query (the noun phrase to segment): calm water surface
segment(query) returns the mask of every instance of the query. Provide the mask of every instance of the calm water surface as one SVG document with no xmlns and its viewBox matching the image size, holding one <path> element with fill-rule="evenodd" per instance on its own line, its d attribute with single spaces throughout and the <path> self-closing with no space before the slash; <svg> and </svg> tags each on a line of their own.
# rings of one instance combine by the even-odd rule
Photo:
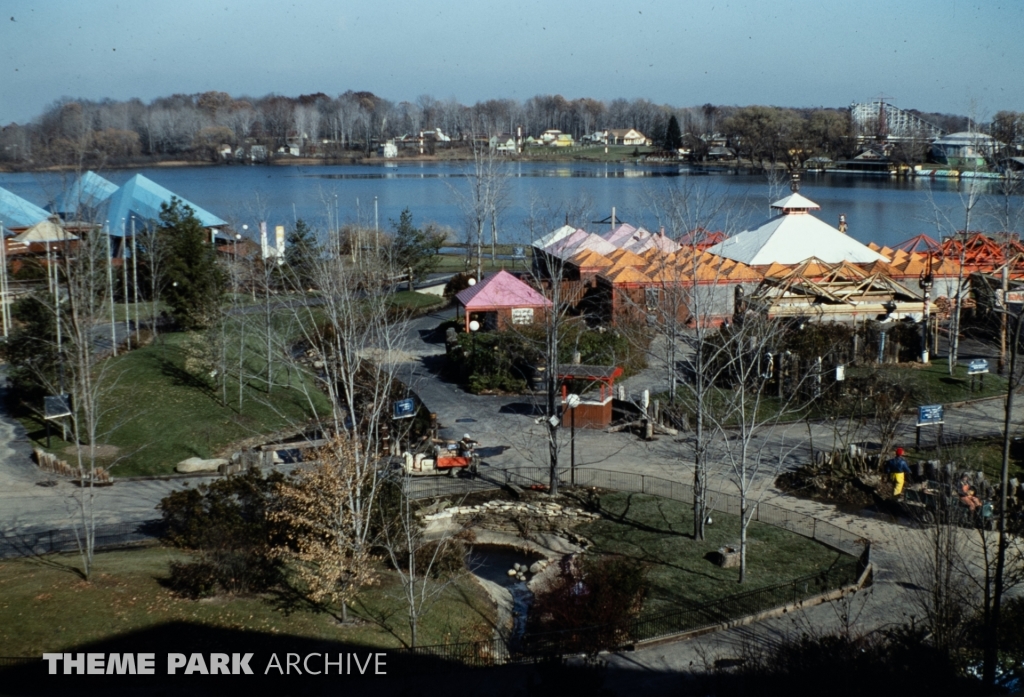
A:
<svg viewBox="0 0 1024 697">
<path fill-rule="evenodd" d="M 391 166 L 244 166 L 156 168 L 99 172 L 118 185 L 139 172 L 239 227 L 265 219 L 271 225 L 292 225 L 297 216 L 324 230 L 335 220 L 373 225 L 375 197 L 379 225 L 386 230 L 407 206 L 418 225 L 431 220 L 464 234 L 466 217 L 457 200 L 468 195 L 470 182 L 465 164 L 416 163 Z M 508 166 L 507 197 L 499 218 L 500 241 L 522 244 L 564 222 L 562 210 L 588 201 L 592 221 L 608 218 L 614 205 L 618 220 L 655 229 L 662 223 L 657 212 L 670 191 L 691 187 L 721 205 L 705 226 L 734 233 L 757 224 L 769 216 L 769 185 L 765 175 L 725 174 L 698 175 L 684 167 L 583 163 L 513 163 Z M 822 206 L 817 216 L 836 226 L 840 212 L 846 214 L 852 236 L 861 241 L 892 245 L 922 232 L 936 237 L 936 210 L 945 212 L 959 229 L 965 227 L 961 189 L 970 185 L 951 180 L 910 180 L 807 173 L 800 192 Z M 51 173 L 0 174 L 0 186 L 43 206 L 73 181 L 71 176 Z M 1002 202 L 998 195 L 975 207 L 971 228 L 988 231 L 1002 228 L 990 210 Z M 532 231 L 527 221 L 531 216 L 538 220 Z M 1011 202 L 1020 209 L 1020 195 Z M 588 227 L 596 232 L 601 226 L 592 223 Z M 776 190 L 778 197 L 789 192 Z"/>
</svg>

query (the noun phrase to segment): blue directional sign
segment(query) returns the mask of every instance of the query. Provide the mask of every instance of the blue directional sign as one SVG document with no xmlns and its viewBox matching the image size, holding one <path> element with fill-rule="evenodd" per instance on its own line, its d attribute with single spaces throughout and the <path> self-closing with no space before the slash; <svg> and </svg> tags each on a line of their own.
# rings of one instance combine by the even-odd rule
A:
<svg viewBox="0 0 1024 697">
<path fill-rule="evenodd" d="M 944 415 L 943 410 L 943 405 L 938 404 L 936 405 L 929 405 L 919 406 L 918 411 L 918 426 L 942 424 Z"/>
<path fill-rule="evenodd" d="M 987 360 L 983 359 L 975 359 L 968 362 L 968 373 L 966 374 L 971 375 L 983 374 L 989 372 L 989 364 Z"/>
<path fill-rule="evenodd" d="M 415 400 L 412 398 L 405 399 L 396 401 L 393 406 L 393 418 L 396 419 L 411 418 L 415 416 L 416 407 L 415 406 Z"/>
</svg>

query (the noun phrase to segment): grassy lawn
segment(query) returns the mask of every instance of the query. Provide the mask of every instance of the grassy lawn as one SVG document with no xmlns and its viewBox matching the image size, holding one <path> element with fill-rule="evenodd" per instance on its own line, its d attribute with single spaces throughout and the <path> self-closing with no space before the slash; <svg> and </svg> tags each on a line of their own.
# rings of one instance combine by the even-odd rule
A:
<svg viewBox="0 0 1024 697">
<path fill-rule="evenodd" d="M 876 370 L 888 372 L 897 379 L 906 381 L 915 391 L 921 399 L 920 404 L 941 404 L 1006 394 L 1006 379 L 994 373 L 996 367 L 994 361 L 990 362 L 990 369 L 994 372 L 984 376 L 983 387 L 980 380 L 976 378 L 973 392 L 971 392 L 971 378 L 967 376 L 967 365 L 956 365 L 953 376 L 949 376 L 948 365 L 943 358 L 924 365 L 916 363 L 902 364 L 898 367 L 889 366 L 880 368 L 870 367 L 851 368 L 849 375 L 857 375 Z"/>
<path fill-rule="evenodd" d="M 438 255 L 438 263 L 434 271 L 438 273 L 448 273 L 475 272 L 476 267 L 475 250 L 469 259 L 469 265 L 466 264 L 467 257 L 463 255 L 448 254 Z M 497 259 L 493 263 L 490 259 L 489 247 L 485 252 L 482 259 L 482 268 L 485 273 L 504 269 L 513 270 L 525 270 L 530 268 L 530 258 L 513 260 L 509 259 Z"/>
<path fill-rule="evenodd" d="M 442 306 L 446 304 L 446 300 L 440 296 L 412 291 L 400 291 L 393 294 L 389 300 L 392 306 L 397 308 L 409 310 L 416 310 L 438 306 Z"/>
<path fill-rule="evenodd" d="M 850 558 L 811 540 L 781 529 L 754 522 L 748 527 L 748 580 L 742 587 L 737 583 L 738 569 L 723 569 L 704 557 L 726 545 L 739 545 L 739 518 L 715 511 L 704 541 L 696 542 L 692 539 L 692 509 L 689 504 L 647 495 L 615 492 L 601 496 L 602 512 L 610 518 L 580 526 L 577 530 L 595 542 L 594 551 L 628 556 L 649 565 L 646 611 L 666 610 L 685 604 L 707 601 L 741 592 L 787 581 L 824 569 L 838 560 Z"/>
<path fill-rule="evenodd" d="M 864 366 L 849 368 L 846 375 L 850 378 L 862 377 L 875 373 L 883 373 L 886 381 L 905 385 L 913 390 L 914 397 L 907 413 L 916 413 L 916 406 L 930 404 L 943 404 L 1004 395 L 1006 391 L 1006 378 L 993 373 L 986 375 L 983 382 L 977 377 L 971 392 L 971 378 L 967 376 L 967 366 L 957 365 L 951 378 L 946 362 L 935 361 L 927 365 L 911 363 L 894 366 Z M 865 400 L 854 397 L 826 407 L 821 407 L 816 404 L 804 405 L 804 399 L 797 398 L 784 405 L 786 412 L 781 418 L 785 421 L 804 418 L 820 418 L 840 416 L 860 413 L 871 413 L 871 405 Z M 757 420 L 762 422 L 771 420 L 780 408 L 780 402 L 774 395 L 774 386 L 768 385 L 769 392 L 758 406 Z M 686 386 L 677 389 L 677 409 L 693 420 L 695 412 L 693 393 Z M 711 412 L 721 412 L 734 396 L 730 390 L 712 390 L 708 396 Z M 669 403 L 668 392 L 656 396 L 664 406 Z M 733 418 L 727 421 L 731 425 L 737 420 Z"/>
<path fill-rule="evenodd" d="M 602 162 L 617 162 L 634 159 L 648 154 L 655 151 L 654 147 L 628 145 L 609 146 L 606 154 L 604 145 L 576 145 L 571 147 L 560 148 L 550 147 L 528 147 L 523 150 L 523 159 L 554 162 L 561 161 L 582 160 Z"/>
<path fill-rule="evenodd" d="M 409 638 L 406 617 L 397 577 L 388 574 L 381 584 L 363 590 L 349 614 L 364 620 L 341 626 L 329 613 L 319 613 L 274 596 L 220 596 L 198 602 L 178 597 L 161 583 L 168 575 L 168 562 L 185 556 L 181 551 L 162 547 L 105 552 L 96 555 L 93 580 L 87 583 L 71 570 L 79 565 L 76 557 L 63 555 L 0 562 L 0 656 L 38 656 L 45 652 L 60 652 L 95 641 L 172 622 L 184 622 L 214 628 L 261 632 L 370 646 L 396 647 Z M 465 573 L 434 604 L 420 623 L 420 645 L 489 639 L 495 613 L 487 594 Z M 372 617 L 388 617 L 383 626 Z"/>
<path fill-rule="evenodd" d="M 984 472 L 987 480 L 997 486 L 1001 475 L 1002 453 L 1002 438 L 972 440 L 968 442 L 944 446 L 936 448 L 925 445 L 915 449 L 912 438 L 904 447 L 908 460 L 912 462 L 920 460 L 937 460 L 957 463 L 960 469 L 975 471 L 980 470 Z M 1009 465 L 1009 477 L 1024 481 L 1024 448 L 1011 442 Z M 937 434 L 930 429 L 922 429 L 922 441 L 926 443 L 933 442 Z"/>
<path fill-rule="evenodd" d="M 308 421 L 313 415 L 307 393 L 322 414 L 328 410 L 327 397 L 310 385 L 304 391 L 300 376 L 283 365 L 275 366 L 277 384 L 269 395 L 259 377 L 267 366 L 260 353 L 261 338 L 251 329 L 246 335 L 246 384 L 242 408 L 238 409 L 238 381 L 232 376 L 227 379 L 227 404 L 221 405 L 222 392 L 216 386 L 191 374 L 184 369 L 186 347 L 190 336 L 182 333 L 162 335 L 158 342 L 111 359 L 106 371 L 109 387 L 101 402 L 104 413 L 97 442 L 117 448 L 99 461 L 102 466 L 112 465 L 114 477 L 170 473 L 176 463 L 193 455 L 206 458 L 221 454 L 231 443 L 261 434 L 267 434 Z M 46 424 L 38 418 L 26 417 L 23 422 L 35 446 L 46 447 Z M 71 460 L 67 450 L 72 444 L 61 441 L 59 427 L 54 434 L 51 451 Z M 238 334 L 229 332 L 228 347 L 237 346 Z M 229 365 L 237 364 L 237 347 L 233 354 L 229 347 Z"/>
</svg>

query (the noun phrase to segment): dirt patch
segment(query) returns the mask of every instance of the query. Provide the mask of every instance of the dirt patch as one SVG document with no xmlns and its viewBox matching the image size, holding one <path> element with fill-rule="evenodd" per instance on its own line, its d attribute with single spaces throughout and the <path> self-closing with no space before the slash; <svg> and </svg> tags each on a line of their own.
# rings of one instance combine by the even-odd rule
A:
<svg viewBox="0 0 1024 697">
<path fill-rule="evenodd" d="M 120 452 L 119 447 L 105 444 L 97 444 L 95 447 L 95 454 L 98 459 L 111 459 L 117 456 Z M 77 457 L 78 450 L 81 449 L 83 458 L 88 458 L 90 455 L 90 446 L 75 446 L 73 445 L 66 448 L 62 451 L 65 455 L 72 458 Z"/>
<path fill-rule="evenodd" d="M 883 507 L 892 492 L 890 484 L 876 474 L 854 475 L 845 472 L 837 473 L 825 467 L 814 465 L 805 465 L 797 469 L 781 474 L 776 480 L 776 485 L 787 493 L 794 496 L 832 504 L 845 511 L 858 511 L 871 507 Z"/>
</svg>

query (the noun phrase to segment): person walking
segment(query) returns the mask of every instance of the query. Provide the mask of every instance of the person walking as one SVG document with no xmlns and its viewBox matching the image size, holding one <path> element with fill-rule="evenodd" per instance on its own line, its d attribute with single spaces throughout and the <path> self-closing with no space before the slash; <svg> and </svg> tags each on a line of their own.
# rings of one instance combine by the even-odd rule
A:
<svg viewBox="0 0 1024 697">
<path fill-rule="evenodd" d="M 895 450 L 895 457 L 887 461 L 886 466 L 886 473 L 889 474 L 894 486 L 893 497 L 901 495 L 904 487 L 906 475 L 911 474 L 907 460 L 903 457 L 904 449 L 898 446 Z"/>
</svg>

